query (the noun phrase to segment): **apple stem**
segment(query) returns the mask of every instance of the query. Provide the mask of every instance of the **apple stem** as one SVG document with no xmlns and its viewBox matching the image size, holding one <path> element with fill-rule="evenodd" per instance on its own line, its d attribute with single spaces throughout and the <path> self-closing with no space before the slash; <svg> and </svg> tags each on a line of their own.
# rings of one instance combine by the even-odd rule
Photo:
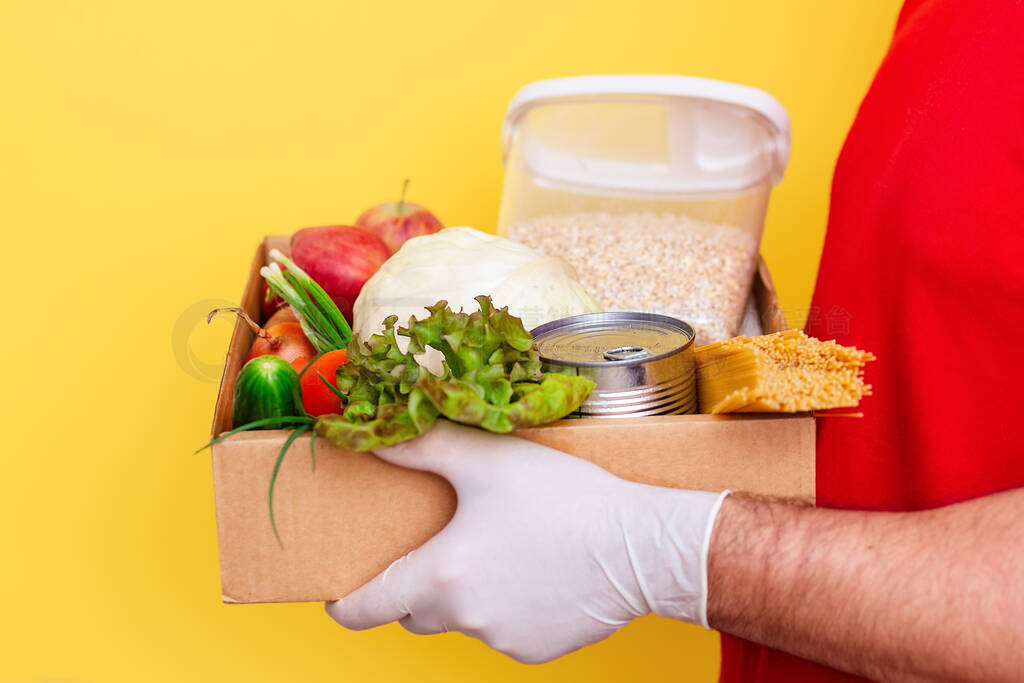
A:
<svg viewBox="0 0 1024 683">
<path fill-rule="evenodd" d="M 401 193 L 399 201 L 397 205 L 397 213 L 402 214 L 404 207 L 404 202 L 407 188 L 409 184 L 410 180 L 409 178 L 404 179 Z"/>
</svg>

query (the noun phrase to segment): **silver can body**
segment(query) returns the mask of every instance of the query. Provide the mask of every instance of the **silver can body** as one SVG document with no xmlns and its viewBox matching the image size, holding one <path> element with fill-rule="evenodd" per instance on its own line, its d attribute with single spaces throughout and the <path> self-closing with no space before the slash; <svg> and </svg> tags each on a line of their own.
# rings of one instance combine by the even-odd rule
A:
<svg viewBox="0 0 1024 683">
<path fill-rule="evenodd" d="M 635 417 L 639 416 L 696 413 L 697 405 L 693 328 L 686 322 L 667 316 L 647 313 L 614 312 L 581 315 L 550 322 L 535 328 L 532 333 L 546 371 L 583 376 L 593 380 L 596 386 L 580 409 L 578 415 L 589 417 Z"/>
</svg>

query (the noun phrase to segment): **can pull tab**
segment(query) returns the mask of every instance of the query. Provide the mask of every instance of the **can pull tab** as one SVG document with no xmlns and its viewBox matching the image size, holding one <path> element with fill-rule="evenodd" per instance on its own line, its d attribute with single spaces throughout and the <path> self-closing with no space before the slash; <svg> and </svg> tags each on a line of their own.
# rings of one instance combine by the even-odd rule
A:
<svg viewBox="0 0 1024 683">
<path fill-rule="evenodd" d="M 610 361 L 633 360 L 648 357 L 652 355 L 647 349 L 639 346 L 622 346 L 605 351 L 603 354 L 604 359 Z"/>
</svg>

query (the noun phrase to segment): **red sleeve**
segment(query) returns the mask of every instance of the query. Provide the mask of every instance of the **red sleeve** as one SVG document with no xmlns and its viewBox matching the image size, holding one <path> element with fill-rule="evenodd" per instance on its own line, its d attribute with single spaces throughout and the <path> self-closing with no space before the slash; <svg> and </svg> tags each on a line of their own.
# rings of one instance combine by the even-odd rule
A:
<svg viewBox="0 0 1024 683">
<path fill-rule="evenodd" d="M 818 420 L 817 488 L 819 505 L 841 508 L 903 510 L 933 507 L 1024 485 L 1024 162 L 1024 3 L 1013 0 L 909 0 L 901 13 L 895 37 L 848 136 L 835 170 L 828 228 L 807 332 L 869 350 L 879 357 L 866 371 L 875 393 L 862 402 L 863 419 L 825 418 Z M 722 681 L 836 681 L 850 678 L 778 652 L 723 636 Z"/>
</svg>

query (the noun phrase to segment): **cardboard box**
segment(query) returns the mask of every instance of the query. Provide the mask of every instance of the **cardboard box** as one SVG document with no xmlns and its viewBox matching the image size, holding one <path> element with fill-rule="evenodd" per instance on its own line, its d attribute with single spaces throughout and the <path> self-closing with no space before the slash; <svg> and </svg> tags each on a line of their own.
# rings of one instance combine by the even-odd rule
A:
<svg viewBox="0 0 1024 683">
<path fill-rule="evenodd" d="M 284 548 L 279 547 L 271 531 L 266 500 L 273 465 L 288 433 L 279 429 L 238 434 L 214 446 L 212 453 L 223 601 L 233 603 L 322 601 L 342 597 L 375 576 L 397 558 L 425 542 L 445 525 L 454 513 L 456 499 L 452 487 L 439 476 L 389 465 L 370 454 L 347 452 L 321 439 L 316 439 L 316 471 L 311 467 L 310 436 L 297 438 L 280 469 L 275 490 L 275 514 Z M 686 415 L 619 419 L 567 419 L 551 425 L 517 431 L 516 435 L 586 459 L 621 477 L 640 482 L 678 488 L 743 491 L 813 501 L 815 490 L 815 420 L 809 416 L 742 415 L 728 416 Z M 235 327 L 219 392 L 212 432 L 214 436 L 230 429 L 233 384 L 251 345 L 252 333 L 241 322 Z M 773 332 L 785 326 L 766 266 L 761 261 L 753 292 L 762 329 Z M 241 305 L 254 318 L 259 316 L 260 279 L 258 273 L 271 247 L 287 249 L 287 237 L 268 237 L 257 250 Z"/>
</svg>

